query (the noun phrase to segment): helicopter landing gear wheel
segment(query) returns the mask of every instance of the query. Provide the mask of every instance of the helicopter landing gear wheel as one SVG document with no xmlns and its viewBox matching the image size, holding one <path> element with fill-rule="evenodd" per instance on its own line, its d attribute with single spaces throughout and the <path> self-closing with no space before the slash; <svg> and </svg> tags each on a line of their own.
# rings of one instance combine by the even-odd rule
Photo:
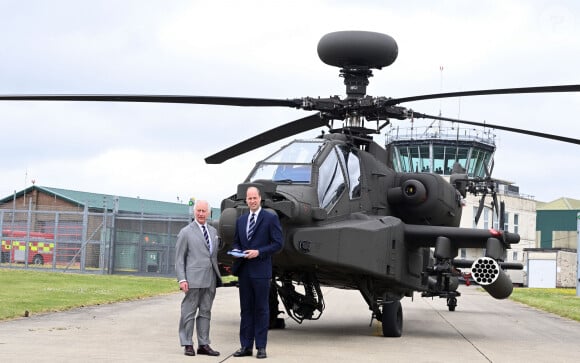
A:
<svg viewBox="0 0 580 363">
<path fill-rule="evenodd" d="M 455 309 L 457 305 L 457 299 L 454 297 L 449 297 L 448 299 L 447 297 L 447 302 L 448 310 L 451 311 L 455 311 Z"/>
<path fill-rule="evenodd" d="M 401 337 L 402 333 L 403 323 L 403 315 L 402 308 L 400 300 L 386 302 L 382 306 L 382 329 L 384 337 Z"/>
</svg>

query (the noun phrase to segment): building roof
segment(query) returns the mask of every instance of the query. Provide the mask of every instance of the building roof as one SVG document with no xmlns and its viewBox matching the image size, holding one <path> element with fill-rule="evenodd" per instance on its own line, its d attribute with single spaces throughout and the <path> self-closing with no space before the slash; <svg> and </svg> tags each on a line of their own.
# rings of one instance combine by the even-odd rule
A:
<svg viewBox="0 0 580 363">
<path fill-rule="evenodd" d="M 580 210 L 580 200 L 569 198 L 563 197 L 553 201 L 545 203 L 539 204 L 537 206 L 537 210 Z"/>
<path fill-rule="evenodd" d="M 0 204 L 6 203 L 11 201 L 16 197 L 31 193 L 35 190 L 80 206 L 86 206 L 90 209 L 109 210 L 113 210 L 115 205 L 115 199 L 118 199 L 118 211 L 124 213 L 139 213 L 159 215 L 190 215 L 190 208 L 188 204 L 173 203 L 137 198 L 118 196 L 58 188 L 38 186 L 34 185 L 12 195 L 0 199 Z"/>
</svg>

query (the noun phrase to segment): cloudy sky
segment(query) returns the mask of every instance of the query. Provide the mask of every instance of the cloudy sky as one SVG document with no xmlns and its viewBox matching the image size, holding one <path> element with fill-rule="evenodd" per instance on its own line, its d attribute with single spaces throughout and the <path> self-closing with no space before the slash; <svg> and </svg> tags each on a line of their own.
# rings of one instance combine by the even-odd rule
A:
<svg viewBox="0 0 580 363">
<path fill-rule="evenodd" d="M 402 97 L 423 94 L 492 88 L 580 84 L 580 4 L 576 1 L 374 1 L 170 0 L 18 1 L 0 0 L 0 94 L 176 94 L 278 98 L 344 95 L 345 89 L 337 68 L 326 66 L 318 59 L 316 48 L 321 35 L 337 30 L 367 30 L 390 34 L 399 44 L 399 56 L 394 65 L 375 72 L 367 91 L 372 96 Z M 283 140 L 218 165 L 205 165 L 203 158 L 258 133 L 310 114 L 304 110 L 183 105 L 0 101 L 1 162 L 0 197 L 5 197 L 32 184 L 174 202 L 191 198 L 208 199 L 215 207 L 243 181 L 255 163 L 292 139 Z M 424 113 L 502 125 L 580 138 L 580 93 L 571 94 L 488 96 L 408 103 L 403 105 Z M 564 196 L 580 199 L 580 146 L 498 131 L 494 176 L 517 183 L 521 193 L 534 196 L 536 200 L 549 201 Z M 321 130 L 313 130 L 297 137 L 315 137 Z M 395 121 L 394 126 L 409 127 L 409 121 Z M 377 135 L 375 140 L 383 144 L 385 135 Z"/>
</svg>

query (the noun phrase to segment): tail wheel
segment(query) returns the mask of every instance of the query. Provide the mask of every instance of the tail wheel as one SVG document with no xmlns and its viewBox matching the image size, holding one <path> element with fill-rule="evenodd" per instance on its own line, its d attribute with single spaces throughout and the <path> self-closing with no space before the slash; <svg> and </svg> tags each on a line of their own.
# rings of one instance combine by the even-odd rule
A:
<svg viewBox="0 0 580 363">
<path fill-rule="evenodd" d="M 450 311 L 455 311 L 455 309 L 457 305 L 457 299 L 454 297 L 450 297 L 448 298 L 447 299 L 448 310 Z"/>
<path fill-rule="evenodd" d="M 43 265 L 44 263 L 43 257 L 40 255 L 38 254 L 34 256 L 32 262 L 35 265 Z"/>
<path fill-rule="evenodd" d="M 402 308 L 400 300 L 386 302 L 382 306 L 382 328 L 384 337 L 399 337 L 402 335 L 403 323 L 403 315 Z"/>
</svg>

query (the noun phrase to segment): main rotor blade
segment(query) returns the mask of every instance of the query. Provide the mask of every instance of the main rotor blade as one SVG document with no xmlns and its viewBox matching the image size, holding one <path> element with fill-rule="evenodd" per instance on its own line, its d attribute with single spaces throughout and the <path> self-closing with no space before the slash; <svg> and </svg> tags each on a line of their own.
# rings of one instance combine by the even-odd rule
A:
<svg viewBox="0 0 580 363">
<path fill-rule="evenodd" d="M 493 205 L 493 209 L 498 219 L 498 223 L 499 223 L 501 219 L 500 214 L 500 207 L 498 204 L 497 193 L 494 188 L 492 193 Z M 500 225 L 498 229 L 503 230 L 503 225 Z"/>
<path fill-rule="evenodd" d="M 492 158 L 491 163 L 492 161 L 491 168 L 488 168 L 487 164 L 483 163 L 485 173 L 487 177 L 487 178 L 491 179 L 491 177 L 494 165 L 494 158 L 493 160 Z"/>
<path fill-rule="evenodd" d="M 202 96 L 168 95 L 106 95 L 102 94 L 90 95 L 72 95 L 56 94 L 54 95 L 0 95 L 0 100 L 13 101 L 86 101 L 109 102 L 133 102 L 156 103 L 196 104 L 257 107 L 295 107 L 300 106 L 301 100 L 293 100 L 232 97 Z"/>
<path fill-rule="evenodd" d="M 475 221 L 476 226 L 478 222 L 484 207 L 485 197 L 485 192 L 480 199 L 478 208 L 476 214 L 474 221 L 475 219 Z"/>
<path fill-rule="evenodd" d="M 260 147 L 296 134 L 323 126 L 327 126 L 327 120 L 321 117 L 320 112 L 306 117 L 290 122 L 250 138 L 210 156 L 205 159 L 206 163 L 211 164 L 218 164 L 237 156 Z"/>
<path fill-rule="evenodd" d="M 423 95 L 390 99 L 386 101 L 386 105 L 390 105 L 390 106 L 413 101 L 435 99 L 469 96 L 492 95 L 515 94 L 542 93 L 552 93 L 575 92 L 580 91 L 580 85 L 560 85 L 558 86 L 548 86 L 528 87 L 493 89 L 454 92 Z"/>
<path fill-rule="evenodd" d="M 528 130 L 497 125 L 486 123 L 476 122 L 463 120 L 430 115 L 414 112 L 413 113 L 413 117 L 420 118 L 425 118 L 445 121 L 449 121 L 458 123 L 491 128 L 529 135 L 544 138 L 575 144 L 580 145 L 580 139 L 571 138 L 562 136 L 544 133 Z"/>
<path fill-rule="evenodd" d="M 499 229 L 503 231 L 504 230 L 505 222 L 505 203 L 503 200 L 500 202 L 499 213 Z"/>
</svg>

